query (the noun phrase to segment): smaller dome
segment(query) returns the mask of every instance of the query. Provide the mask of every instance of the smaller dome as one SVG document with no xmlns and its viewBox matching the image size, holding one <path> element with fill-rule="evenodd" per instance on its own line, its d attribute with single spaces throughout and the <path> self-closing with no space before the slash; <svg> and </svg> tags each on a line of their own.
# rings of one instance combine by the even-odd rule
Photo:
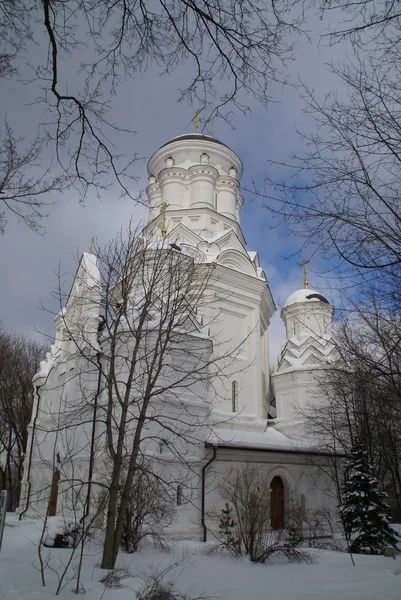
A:
<svg viewBox="0 0 401 600">
<path fill-rule="evenodd" d="M 313 290 L 302 288 L 292 293 L 288 298 L 284 305 L 284 308 L 297 303 L 302 303 L 314 301 L 315 302 L 323 302 L 329 305 L 329 301 L 323 296 L 317 292 Z"/>
</svg>

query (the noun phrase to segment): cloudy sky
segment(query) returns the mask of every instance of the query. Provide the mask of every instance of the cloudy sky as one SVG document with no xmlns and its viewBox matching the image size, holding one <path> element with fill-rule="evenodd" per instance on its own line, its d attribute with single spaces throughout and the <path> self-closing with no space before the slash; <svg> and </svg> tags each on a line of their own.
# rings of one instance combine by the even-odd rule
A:
<svg viewBox="0 0 401 600">
<path fill-rule="evenodd" d="M 51 294 L 57 287 L 57 273 L 60 269 L 68 286 L 76 267 L 76 257 L 88 249 L 93 235 L 101 244 L 112 238 L 132 217 L 135 222 L 146 222 L 146 210 L 129 199 L 121 199 L 112 189 L 103 193 L 101 200 L 90 198 L 84 207 L 79 204 L 77 195 L 73 190 L 55 198 L 57 204 L 49 208 L 49 215 L 44 224 L 44 235 L 35 234 L 18 221 L 10 219 L 6 232 L 0 238 L 0 268 L 1 294 L 0 317 L 6 330 L 35 335 L 39 332 L 53 336 L 53 311 L 58 309 Z M 187 76 L 189 67 L 184 65 L 171 75 L 162 77 L 154 70 L 122 84 L 111 108 L 134 134 L 122 136 L 119 151 L 131 156 L 135 153 L 143 158 L 137 164 L 137 182 L 132 185 L 132 195 L 145 188 L 147 179 L 146 168 L 147 158 L 171 137 L 195 130 L 190 121 L 197 107 L 177 103 L 178 90 Z M 234 130 L 223 122 L 215 122 L 208 132 L 224 142 L 238 154 L 244 163 L 243 188 L 250 188 L 252 180 L 262 181 L 265 173 L 272 173 L 268 160 L 289 161 L 292 153 L 302 152 L 302 142 L 296 130 L 309 131 L 314 125 L 304 113 L 304 104 L 295 86 L 276 86 L 271 91 L 276 101 L 265 109 L 250 99 L 251 112 L 246 116 L 238 112 L 234 116 Z M 278 308 L 291 292 L 302 286 L 301 256 L 298 252 L 300 243 L 282 227 L 273 227 L 272 217 L 250 193 L 244 193 L 245 202 L 242 214 L 242 226 L 249 250 L 258 251 Z M 328 92 L 336 90 L 336 81 L 324 65 L 329 60 L 339 61 L 345 57 L 344 45 L 328 48 L 318 43 L 317 29 L 323 30 L 321 22 L 317 19 L 309 23 L 312 41 L 299 39 L 294 59 L 288 66 L 289 79 L 294 85 L 300 80 L 323 96 Z M 31 103 L 35 90 L 15 81 L 2 81 L 0 93 L 3 99 L 7 118 L 19 134 L 32 135 L 44 109 Z M 283 340 L 284 332 L 277 312 L 271 326 L 271 356 L 275 357 Z M 318 275 L 321 266 L 314 258 L 309 275 L 310 287 L 324 292 L 328 283 Z M 49 165 L 54 158 L 49 154 Z"/>
</svg>

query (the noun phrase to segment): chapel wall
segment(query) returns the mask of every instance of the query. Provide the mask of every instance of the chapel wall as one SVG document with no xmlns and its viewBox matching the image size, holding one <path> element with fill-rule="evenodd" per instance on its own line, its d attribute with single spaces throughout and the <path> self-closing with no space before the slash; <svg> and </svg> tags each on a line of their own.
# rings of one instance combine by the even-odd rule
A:
<svg viewBox="0 0 401 600">
<path fill-rule="evenodd" d="M 224 506 L 226 501 L 221 492 L 221 485 L 225 485 L 234 471 L 244 469 L 248 465 L 255 466 L 265 477 L 268 486 L 275 476 L 279 476 L 284 484 L 285 510 L 285 518 L 288 518 L 292 505 L 304 506 L 310 511 L 318 511 L 324 508 L 331 516 L 334 523 L 338 515 L 337 507 L 338 503 L 333 482 L 327 473 L 331 467 L 325 464 L 325 459 L 315 455 L 312 460 L 305 455 L 301 455 L 276 452 L 270 452 L 231 450 L 217 449 L 217 459 L 212 464 L 207 473 L 208 486 L 205 501 L 206 526 L 212 531 L 218 532 L 219 521 L 216 517 Z M 322 463 L 322 469 L 315 465 Z"/>
</svg>

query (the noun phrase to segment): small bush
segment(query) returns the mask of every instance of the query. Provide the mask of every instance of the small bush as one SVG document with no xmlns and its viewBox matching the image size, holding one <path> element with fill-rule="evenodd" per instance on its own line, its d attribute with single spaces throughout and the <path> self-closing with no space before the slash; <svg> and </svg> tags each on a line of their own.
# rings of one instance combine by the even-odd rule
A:
<svg viewBox="0 0 401 600">
<path fill-rule="evenodd" d="M 288 535 L 288 539 L 295 545 L 303 544 L 311 548 L 326 549 L 338 549 L 338 544 L 335 538 L 335 532 L 339 530 L 334 518 L 330 511 L 324 508 L 316 509 L 312 509 L 299 502 L 297 497 L 290 498 L 288 514 L 286 522 L 286 528 Z"/>
<path fill-rule="evenodd" d="M 184 555 L 174 563 L 167 566 L 154 572 L 140 576 L 144 584 L 136 593 L 137 600 L 211 600 L 204 596 L 194 598 L 186 593 L 182 592 L 176 588 L 177 574 L 174 574 L 177 567 L 181 573 L 187 557 Z"/>
<path fill-rule="evenodd" d="M 170 582 L 164 583 L 156 580 L 152 583 L 144 588 L 137 596 L 138 600 L 208 600 L 204 598 L 197 598 L 191 599 L 191 597 L 175 589 L 174 584 Z"/>
<path fill-rule="evenodd" d="M 58 548 L 75 548 L 79 542 L 82 532 L 82 526 L 74 521 L 66 521 L 61 517 L 49 517 L 46 525 L 46 529 L 42 544 L 47 547 Z"/>
<path fill-rule="evenodd" d="M 126 553 L 132 553 L 137 551 L 142 540 L 149 537 L 162 548 L 166 546 L 163 535 L 163 529 L 171 523 L 175 510 L 169 497 L 169 492 L 158 478 L 153 475 L 153 468 L 149 461 L 144 461 L 137 470 L 132 485 L 125 514 L 124 528 L 121 543 Z"/>
<path fill-rule="evenodd" d="M 241 469 L 234 470 L 231 476 L 220 487 L 220 492 L 223 498 L 227 501 L 219 516 L 220 521 L 218 537 L 221 541 L 217 548 L 225 549 L 236 556 L 247 556 L 252 562 L 263 563 L 270 559 L 273 555 L 285 557 L 289 562 L 310 562 L 311 558 L 305 550 L 297 548 L 298 536 L 289 536 L 285 529 L 275 530 L 271 529 L 270 487 L 264 471 L 253 465 L 247 465 Z"/>
<path fill-rule="evenodd" d="M 123 568 L 118 568 L 120 569 L 115 569 L 109 572 L 99 580 L 104 585 L 106 589 L 114 589 L 122 587 L 121 580 L 125 578 L 130 577 L 128 570 Z"/>
<path fill-rule="evenodd" d="M 163 584 L 155 581 L 155 584 L 150 586 L 143 590 L 139 596 L 139 600 L 175 600 L 179 599 L 184 598 L 181 594 L 178 596 L 173 587 L 172 583 Z"/>
</svg>

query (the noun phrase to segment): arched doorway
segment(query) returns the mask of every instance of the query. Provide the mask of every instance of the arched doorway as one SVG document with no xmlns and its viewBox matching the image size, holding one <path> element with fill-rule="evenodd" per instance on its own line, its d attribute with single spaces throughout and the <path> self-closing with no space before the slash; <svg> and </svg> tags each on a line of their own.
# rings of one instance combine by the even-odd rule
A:
<svg viewBox="0 0 401 600">
<path fill-rule="evenodd" d="M 48 516 L 55 516 L 57 512 L 58 489 L 60 478 L 60 471 L 56 469 L 53 473 L 53 477 L 52 482 L 50 495 L 49 508 Z"/>
<path fill-rule="evenodd" d="M 279 530 L 284 528 L 285 515 L 284 496 L 284 485 L 283 481 L 280 476 L 276 476 L 271 480 L 270 487 L 271 519 L 271 528 L 274 530 Z"/>
</svg>

